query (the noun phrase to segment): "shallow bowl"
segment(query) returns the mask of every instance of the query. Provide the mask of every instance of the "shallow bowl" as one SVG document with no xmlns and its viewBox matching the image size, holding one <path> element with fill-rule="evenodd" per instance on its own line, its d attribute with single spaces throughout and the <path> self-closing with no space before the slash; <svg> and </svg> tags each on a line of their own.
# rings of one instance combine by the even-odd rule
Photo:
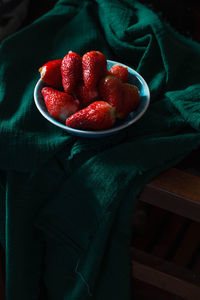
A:
<svg viewBox="0 0 200 300">
<path fill-rule="evenodd" d="M 37 107 L 40 113 L 50 122 L 71 134 L 82 137 L 91 138 L 95 138 L 102 137 L 115 134 L 124 129 L 132 125 L 142 117 L 146 111 L 149 105 L 150 101 L 150 94 L 148 86 L 146 82 L 140 74 L 133 69 L 121 63 L 109 60 L 107 60 L 108 71 L 113 65 L 117 64 L 128 68 L 129 77 L 128 82 L 138 87 L 140 94 L 141 99 L 137 109 L 130 113 L 125 119 L 116 121 L 115 125 L 111 128 L 104 130 L 92 131 L 94 130 L 81 130 L 72 128 L 65 125 L 57 121 L 48 113 L 43 97 L 41 93 L 43 87 L 47 86 L 40 78 L 35 86 L 34 93 L 34 100 Z"/>
</svg>

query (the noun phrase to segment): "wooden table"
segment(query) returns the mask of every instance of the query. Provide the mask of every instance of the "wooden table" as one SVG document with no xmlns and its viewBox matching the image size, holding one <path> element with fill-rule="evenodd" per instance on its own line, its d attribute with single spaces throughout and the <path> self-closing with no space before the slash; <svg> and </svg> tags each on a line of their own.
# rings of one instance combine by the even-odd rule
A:
<svg viewBox="0 0 200 300">
<path fill-rule="evenodd" d="M 200 300 L 200 177 L 176 168 L 172 168 L 164 172 L 150 182 L 144 189 L 139 198 L 142 208 L 146 208 L 147 216 L 146 226 L 143 232 L 133 237 L 132 246 L 132 278 L 144 283 L 148 286 L 153 286 L 170 294 L 167 299 L 181 299 Z M 160 293 L 159 300 L 164 300 L 164 293 Z M 138 299 L 143 300 L 142 295 Z M 133 290 L 134 288 L 134 280 L 133 282 Z"/>
</svg>

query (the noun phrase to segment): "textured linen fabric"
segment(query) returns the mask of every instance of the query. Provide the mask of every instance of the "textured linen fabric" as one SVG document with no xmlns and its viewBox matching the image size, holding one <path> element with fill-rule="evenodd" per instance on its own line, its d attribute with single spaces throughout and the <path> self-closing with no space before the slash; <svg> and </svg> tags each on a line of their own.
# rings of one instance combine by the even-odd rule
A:
<svg viewBox="0 0 200 300">
<path fill-rule="evenodd" d="M 0 46 L 0 240 L 6 251 L 6 288 L 7 300 L 39 300 L 41 281 L 45 284 L 48 300 L 85 300 L 130 299 L 131 283 L 130 243 L 131 239 L 131 217 L 136 199 L 146 183 L 162 171 L 176 164 L 200 145 L 200 45 L 181 36 L 165 23 L 152 11 L 137 1 L 100 0 L 92 1 L 80 1 L 60 0 L 53 9 L 30 25 L 3 41 Z M 33 98 L 34 87 L 39 77 L 38 68 L 47 61 L 63 57 L 70 49 L 82 55 L 89 50 L 98 50 L 103 52 L 106 58 L 124 63 L 136 69 L 148 83 L 151 94 L 151 102 L 148 110 L 138 122 L 116 135 L 98 139 L 89 139 L 72 136 L 45 120 L 36 108 Z"/>
</svg>

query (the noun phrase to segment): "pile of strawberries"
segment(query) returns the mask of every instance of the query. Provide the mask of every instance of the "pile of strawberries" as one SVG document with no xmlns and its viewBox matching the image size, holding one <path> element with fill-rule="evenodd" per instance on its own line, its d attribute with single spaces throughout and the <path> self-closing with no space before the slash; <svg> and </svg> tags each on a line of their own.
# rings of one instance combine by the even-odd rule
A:
<svg viewBox="0 0 200 300">
<path fill-rule="evenodd" d="M 68 126 L 73 128 L 87 130 L 96 130 L 107 129 L 113 126 L 117 118 L 122 119 L 126 118 L 130 113 L 137 108 L 140 100 L 140 95 L 137 87 L 128 83 L 128 68 L 115 64 L 108 72 L 107 67 L 107 61 L 104 55 L 98 51 L 92 51 L 85 53 L 82 57 L 75 52 L 69 51 L 67 55 L 62 59 L 47 62 L 39 70 L 42 80 L 49 86 L 42 89 L 42 94 L 49 114 L 58 121 L 64 123 Z"/>
</svg>

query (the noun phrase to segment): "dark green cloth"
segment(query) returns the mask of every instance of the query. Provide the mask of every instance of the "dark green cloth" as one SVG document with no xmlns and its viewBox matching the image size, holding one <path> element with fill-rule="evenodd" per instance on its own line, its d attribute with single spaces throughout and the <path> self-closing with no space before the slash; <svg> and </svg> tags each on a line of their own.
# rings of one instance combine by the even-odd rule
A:
<svg viewBox="0 0 200 300">
<path fill-rule="evenodd" d="M 200 144 L 200 45 L 181 36 L 159 18 L 153 11 L 136 1 L 98 0 L 84 1 L 60 0 L 52 10 L 30 25 L 5 40 L 0 46 L 0 224 L 0 239 L 6 250 L 6 286 L 7 300 L 39 300 L 41 281 L 45 284 L 49 300 L 84 300 L 88 299 L 103 300 L 117 299 L 122 300 L 130 299 L 131 269 L 130 256 L 131 226 L 131 217 L 136 199 L 144 186 L 148 181 L 163 170 L 175 165 Z M 44 119 L 35 106 L 33 99 L 34 86 L 39 78 L 38 68 L 49 60 L 61 58 L 70 50 L 83 54 L 92 49 L 102 51 L 107 58 L 124 63 L 136 69 L 145 79 L 149 85 L 151 93 L 151 103 L 149 109 L 141 119 L 129 128 L 114 136 L 98 139 L 88 139 L 71 136 Z"/>
</svg>

